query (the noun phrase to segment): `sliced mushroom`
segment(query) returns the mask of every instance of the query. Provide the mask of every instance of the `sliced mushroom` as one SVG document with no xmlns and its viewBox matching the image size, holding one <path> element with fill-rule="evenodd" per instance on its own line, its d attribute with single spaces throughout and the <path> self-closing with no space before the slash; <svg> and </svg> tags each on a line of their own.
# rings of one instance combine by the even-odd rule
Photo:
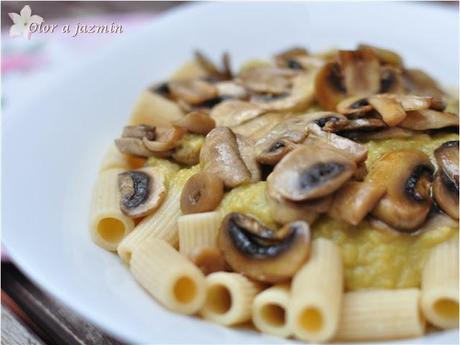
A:
<svg viewBox="0 0 460 345">
<path fill-rule="evenodd" d="M 372 49 L 365 48 L 354 51 L 339 51 L 339 58 L 341 69 L 343 76 L 343 84 L 349 95 L 361 95 L 366 96 L 370 94 L 374 94 L 378 92 L 380 88 L 380 67 L 378 59 Z"/>
<path fill-rule="evenodd" d="M 308 224 L 302 221 L 293 222 L 277 231 L 265 227 L 251 217 L 238 213 L 230 213 L 223 220 L 218 237 L 218 245 L 226 260 L 233 270 L 253 279 L 264 282 L 275 283 L 288 280 L 298 271 L 308 258 L 310 245 L 310 230 Z"/>
<path fill-rule="evenodd" d="M 222 180 L 217 176 L 204 172 L 200 172 L 189 178 L 184 186 L 181 194 L 180 207 L 183 214 L 188 214 L 212 211 L 216 209 L 223 197 L 224 187 Z"/>
<path fill-rule="evenodd" d="M 335 194 L 333 202 L 329 212 L 330 216 L 336 219 L 342 220 L 352 225 L 358 225 L 375 206 L 386 191 L 383 185 L 374 184 L 366 182 L 362 182 L 350 181 L 345 185 Z"/>
<path fill-rule="evenodd" d="M 268 66 L 256 66 L 254 67 L 245 69 L 240 74 L 238 78 L 239 82 L 247 89 L 253 92 L 260 93 L 266 93 L 274 95 L 282 94 L 289 91 L 292 83 L 292 78 L 296 75 L 291 69 Z"/>
<path fill-rule="evenodd" d="M 415 69 L 407 69 L 403 71 L 403 78 L 405 85 L 406 89 L 411 93 L 422 96 L 431 96 L 437 99 L 442 99 L 444 95 L 443 90 L 439 87 L 438 83 L 427 74 L 421 70 Z"/>
<path fill-rule="evenodd" d="M 354 141 L 344 137 L 337 135 L 338 134 L 323 131 L 318 125 L 314 123 L 309 123 L 306 127 L 308 135 L 304 142 L 306 145 L 318 143 L 326 144 L 339 151 L 343 154 L 353 159 L 356 163 L 360 163 L 366 160 L 368 151 L 367 147 Z"/>
<path fill-rule="evenodd" d="M 436 129 L 450 127 L 459 127 L 459 118 L 457 114 L 446 112 L 441 112 L 429 109 L 425 109 L 427 110 L 411 111 L 407 112 L 407 117 L 398 125 L 401 127 L 414 130 L 421 130 Z"/>
<path fill-rule="evenodd" d="M 274 111 L 296 111 L 298 112 L 306 110 L 314 101 L 314 83 L 317 69 L 313 69 L 306 72 L 297 74 L 292 80 L 292 86 L 289 90 L 279 94 L 256 94 L 251 97 L 251 102 L 258 105 L 265 110 Z"/>
<path fill-rule="evenodd" d="M 167 128 L 158 129 L 158 134 L 154 140 L 149 140 L 148 138 L 144 137 L 142 141 L 144 145 L 147 149 L 156 153 L 164 153 L 178 146 L 182 137 L 186 134 L 186 129 L 179 127 L 173 127 Z"/>
<path fill-rule="evenodd" d="M 215 122 L 206 112 L 202 111 L 195 111 L 189 113 L 179 120 L 173 122 L 173 126 L 184 128 L 190 132 L 200 134 L 204 134 L 204 135 L 208 133 L 216 126 Z"/>
<path fill-rule="evenodd" d="M 210 113 L 210 117 L 215 121 L 217 126 L 233 127 L 239 125 L 257 117 L 266 112 L 266 111 L 259 106 L 246 101 L 236 100 L 226 100 L 214 107 Z"/>
<path fill-rule="evenodd" d="M 374 216 L 396 229 L 403 232 L 411 232 L 417 229 L 425 220 L 430 210 L 432 204 L 432 200 L 430 196 L 430 190 L 433 173 L 433 168 L 428 157 L 422 152 L 415 150 L 398 150 L 387 153 L 375 163 L 368 179 L 372 183 L 385 186 L 386 190 L 386 194 L 380 200 L 372 212 Z"/>
<path fill-rule="evenodd" d="M 308 56 L 308 52 L 305 48 L 299 47 L 293 47 L 274 56 L 274 59 L 278 67 L 294 69 L 295 70 L 300 70 L 304 67 L 296 60 L 300 57 Z"/>
<path fill-rule="evenodd" d="M 181 100 L 190 105 L 197 105 L 209 100 L 214 99 L 218 96 L 216 87 L 210 83 L 204 80 L 198 79 L 193 79 L 189 80 L 180 80 L 170 81 L 168 85 L 172 99 Z"/>
<path fill-rule="evenodd" d="M 312 144 L 307 146 L 300 146 L 286 155 L 276 166 L 273 172 L 271 183 L 271 188 L 285 198 L 292 201 L 302 201 L 316 199 L 331 194 L 343 185 L 353 174 L 356 169 L 356 165 L 354 161 L 341 154 L 336 150 L 323 145 L 322 146 Z"/>
<path fill-rule="evenodd" d="M 257 141 L 267 134 L 268 132 L 284 119 L 287 115 L 280 113 L 267 113 L 259 116 L 240 125 L 233 127 L 232 129 L 235 133 L 243 135 Z"/>
<path fill-rule="evenodd" d="M 337 104 L 337 111 L 342 114 L 349 116 L 361 116 L 369 112 L 374 108 L 370 105 L 367 97 L 357 96 L 353 96 L 344 99 Z"/>
<path fill-rule="evenodd" d="M 233 81 L 221 81 L 223 82 L 218 82 L 214 85 L 217 89 L 218 96 L 225 99 L 226 98 L 231 98 L 242 99 L 247 98 L 248 94 L 245 88 Z"/>
<path fill-rule="evenodd" d="M 208 57 L 206 57 L 203 53 L 199 51 L 195 51 L 195 58 L 199 65 L 206 71 L 209 76 L 218 80 L 227 80 L 232 78 L 232 74 L 230 64 L 230 57 L 228 53 L 224 53 L 222 57 L 223 67 L 221 71 Z"/>
<path fill-rule="evenodd" d="M 375 95 L 368 98 L 370 105 L 382 116 L 383 120 L 387 125 L 392 127 L 397 125 L 401 122 L 406 118 L 406 112 L 399 101 L 392 97 L 391 98 L 384 94 L 380 95 Z"/>
<path fill-rule="evenodd" d="M 256 182 L 260 181 L 261 177 L 261 173 L 259 165 L 256 159 L 256 154 L 254 148 L 254 141 L 251 139 L 239 134 L 235 134 L 239 152 L 241 157 L 249 172 L 250 172 L 251 178 L 250 182 Z"/>
<path fill-rule="evenodd" d="M 229 188 L 251 181 L 252 176 L 240 154 L 236 137 L 230 128 L 224 127 L 217 127 L 206 135 L 205 142 L 200 153 L 200 161 L 203 171 L 216 175 L 223 180 L 225 186 Z"/>
<path fill-rule="evenodd" d="M 371 49 L 382 64 L 385 64 L 397 66 L 402 66 L 403 64 L 402 58 L 395 52 L 390 50 L 373 46 L 364 44 L 359 44 L 357 49 Z"/>
<path fill-rule="evenodd" d="M 368 117 L 366 118 L 358 118 L 349 120 L 345 126 L 340 130 L 342 131 L 371 131 L 379 129 L 387 128 L 387 125 L 381 119 Z"/>
<path fill-rule="evenodd" d="M 443 144 L 438 148 L 434 152 L 438 167 L 438 171 L 433 183 L 433 195 L 437 203 L 443 211 L 447 213 L 451 217 L 455 219 L 459 219 L 459 141 L 450 141 Z"/>
<path fill-rule="evenodd" d="M 156 210 L 162 203 L 166 195 L 165 179 L 164 175 L 154 168 L 148 167 L 142 169 L 124 172 L 118 175 L 118 185 L 120 193 L 120 208 L 123 213 L 132 218 L 137 218 L 145 216 Z"/>
<path fill-rule="evenodd" d="M 346 132 L 347 137 L 354 139 L 365 140 L 379 140 L 397 138 L 408 138 L 413 136 L 417 133 L 414 131 L 398 127 L 391 127 L 389 128 L 385 128 L 378 130 L 366 132 L 361 131 L 355 132 Z"/>
<path fill-rule="evenodd" d="M 119 151 L 124 154 L 133 155 L 143 157 L 149 157 L 153 155 L 153 153 L 145 147 L 142 141 L 143 138 L 147 138 L 149 140 L 155 139 L 156 135 L 156 131 L 155 127 L 150 126 L 146 125 L 140 125 L 136 126 L 125 126 L 123 130 L 122 137 L 115 140 L 115 143 Z"/>
<path fill-rule="evenodd" d="M 347 91 L 343 83 L 343 79 L 339 63 L 331 62 L 324 65 L 319 71 L 315 79 L 315 97 L 322 108 L 331 111 L 335 111 L 337 104 L 346 97 Z"/>
</svg>

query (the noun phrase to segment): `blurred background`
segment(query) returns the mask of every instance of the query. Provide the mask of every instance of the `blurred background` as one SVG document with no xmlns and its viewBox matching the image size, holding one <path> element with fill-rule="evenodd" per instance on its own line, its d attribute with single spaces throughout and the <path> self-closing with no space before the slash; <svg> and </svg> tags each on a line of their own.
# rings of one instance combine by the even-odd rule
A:
<svg viewBox="0 0 460 345">
<path fill-rule="evenodd" d="M 121 25 L 124 33 L 134 32 L 166 11 L 185 5 L 194 5 L 183 1 L 167 2 L 146 2 L 136 1 L 100 2 L 96 1 L 80 2 L 68 1 L 64 2 L 42 1 L 29 2 L 3 1 L 1 5 L 1 27 L 2 31 L 1 56 L 1 73 L 2 83 L 1 106 L 3 117 L 8 116 L 8 110 L 26 99 L 32 85 L 45 90 L 47 82 L 52 81 L 54 77 L 73 64 L 90 56 L 117 38 L 120 34 L 88 34 L 75 36 L 60 34 L 33 34 L 30 40 L 23 37 L 10 37 L 9 32 L 13 22 L 8 13 L 20 13 L 24 6 L 30 5 L 32 14 L 42 16 L 47 24 L 70 25 L 74 26 L 78 23 L 107 24 Z M 76 315 L 30 282 L 8 258 L 8 254 L 2 249 L 2 321 L 1 332 L 3 344 L 120 344 L 119 341 L 108 336 L 96 327 Z M 448 7 L 458 11 L 458 1 L 426 1 L 423 5 Z"/>
</svg>

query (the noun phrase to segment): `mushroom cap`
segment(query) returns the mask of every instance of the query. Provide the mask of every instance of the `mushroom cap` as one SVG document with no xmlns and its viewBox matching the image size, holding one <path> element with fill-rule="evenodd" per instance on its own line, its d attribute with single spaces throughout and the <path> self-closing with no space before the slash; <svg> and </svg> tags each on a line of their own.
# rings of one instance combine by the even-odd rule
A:
<svg viewBox="0 0 460 345">
<path fill-rule="evenodd" d="M 260 181 L 261 177 L 261 173 L 259 163 L 257 162 L 256 155 L 254 148 L 254 141 L 249 138 L 239 134 L 235 134 L 239 152 L 241 157 L 251 176 L 250 182 L 254 183 Z"/>
<path fill-rule="evenodd" d="M 184 128 L 190 132 L 200 134 L 206 135 L 210 131 L 216 126 L 215 122 L 206 112 L 202 111 L 194 111 L 187 114 L 182 118 L 173 122 L 173 126 Z"/>
<path fill-rule="evenodd" d="M 222 180 L 217 176 L 204 172 L 199 172 L 189 178 L 182 189 L 180 203 L 181 212 L 184 214 L 188 214 L 206 212 L 212 211 L 216 209 L 223 197 L 224 191 L 224 186 Z"/>
<path fill-rule="evenodd" d="M 132 218 L 137 218 L 145 216 L 156 210 L 162 203 L 166 195 L 165 177 L 163 173 L 152 167 L 146 167 L 141 169 L 123 172 L 118 176 L 118 185 L 120 193 L 120 210 L 126 215 Z"/>
<path fill-rule="evenodd" d="M 169 151 L 173 149 L 179 145 L 181 140 L 186 133 L 186 129 L 181 127 L 171 127 L 169 128 L 159 128 L 158 133 L 155 140 L 149 140 L 148 138 L 144 137 L 142 141 L 144 145 L 147 149 L 156 153 L 164 153 Z"/>
<path fill-rule="evenodd" d="M 224 219 L 221 225 L 218 236 L 218 245 L 226 261 L 234 271 L 241 273 L 252 279 L 264 282 L 276 283 L 288 280 L 300 269 L 309 256 L 310 230 L 308 224 L 302 221 L 293 222 L 277 231 L 265 227 L 254 219 L 241 213 L 230 213 Z"/>
<path fill-rule="evenodd" d="M 137 156 L 142 157 L 149 157 L 154 155 L 154 152 L 147 149 L 144 145 L 142 140 L 138 138 L 134 138 L 122 137 L 123 138 L 118 138 L 114 141 L 116 146 L 120 152 L 124 154 Z"/>
<path fill-rule="evenodd" d="M 191 79 L 189 80 L 178 80 L 170 81 L 168 85 L 170 92 L 172 98 L 176 100 L 180 100 L 190 105 L 197 105 L 209 100 L 216 98 L 218 96 L 216 87 L 210 83 L 204 80 L 198 79 Z"/>
<path fill-rule="evenodd" d="M 407 116 L 399 125 L 400 127 L 415 130 L 421 130 L 436 129 L 450 127 L 459 127 L 459 119 L 458 115 L 453 113 L 447 112 L 440 112 L 435 110 L 427 109 L 424 110 L 414 111 L 408 111 Z"/>
<path fill-rule="evenodd" d="M 346 90 L 343 81 L 340 65 L 336 62 L 328 62 L 319 71 L 315 79 L 315 98 L 323 109 L 330 111 L 335 111 L 337 104 L 346 97 Z"/>
<path fill-rule="evenodd" d="M 240 74 L 238 78 L 239 82 L 247 89 L 253 92 L 260 93 L 267 93 L 276 95 L 284 93 L 289 91 L 292 82 L 291 80 L 295 75 L 296 73 L 290 69 L 271 66 L 256 66 L 244 69 Z"/>
<path fill-rule="evenodd" d="M 238 100 L 226 100 L 215 106 L 211 111 L 210 116 L 215 122 L 216 126 L 229 127 L 233 127 L 242 124 L 255 118 L 266 112 L 266 111 L 257 105 L 253 104 L 249 102 Z"/>
<path fill-rule="evenodd" d="M 249 182 L 252 178 L 251 173 L 245 163 L 240 153 L 236 137 L 230 128 L 224 127 L 215 127 L 206 137 L 200 153 L 200 163 L 204 171 L 217 176 L 223 180 L 225 187 L 232 188 L 241 184 Z"/>
<path fill-rule="evenodd" d="M 430 210 L 432 203 L 430 191 L 433 172 L 433 168 L 427 155 L 422 152 L 415 150 L 396 150 L 386 154 L 375 163 L 369 175 L 369 182 L 386 187 L 386 194 L 381 198 L 376 207 L 372 210 L 372 214 L 376 217 L 394 228 L 404 232 L 411 232 L 417 229 L 425 220 Z"/>
<path fill-rule="evenodd" d="M 451 217 L 455 219 L 459 219 L 459 141 L 450 141 L 444 143 L 433 152 L 438 166 L 438 170 L 433 183 L 433 195 L 437 203 L 443 211 L 447 213 Z"/>
<path fill-rule="evenodd" d="M 286 155 L 276 166 L 272 173 L 271 188 L 285 198 L 292 201 L 300 201 L 316 199 L 331 194 L 343 185 L 353 174 L 356 169 L 355 162 L 341 154 L 336 150 L 323 145 L 312 145 L 300 146 Z"/>
</svg>

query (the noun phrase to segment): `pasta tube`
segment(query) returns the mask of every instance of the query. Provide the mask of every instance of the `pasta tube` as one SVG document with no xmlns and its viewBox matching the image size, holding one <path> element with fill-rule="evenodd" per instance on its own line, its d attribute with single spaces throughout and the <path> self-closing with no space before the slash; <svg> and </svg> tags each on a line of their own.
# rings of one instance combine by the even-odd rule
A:
<svg viewBox="0 0 460 345">
<path fill-rule="evenodd" d="M 115 251 L 119 243 L 134 227 L 134 221 L 122 213 L 119 206 L 120 198 L 120 193 L 118 187 L 118 174 L 124 171 L 121 169 L 110 169 L 100 173 L 94 189 L 90 213 L 90 230 L 91 236 L 94 242 L 101 247 L 111 251 Z"/>
<path fill-rule="evenodd" d="M 335 334 L 338 325 L 343 289 L 343 273 L 342 262 L 338 248 L 333 242 L 323 239 L 318 239 L 312 242 L 312 251 L 311 256 L 305 265 L 297 272 L 292 281 L 291 294 L 288 311 L 288 322 L 295 336 L 300 339 L 311 341 L 326 341 L 332 338 Z"/>
<path fill-rule="evenodd" d="M 424 318 L 421 314 L 419 306 L 420 290 L 416 289 L 402 289 L 398 290 L 376 290 L 349 292 L 344 295 L 339 327 L 336 335 L 336 339 L 341 340 L 372 340 L 395 339 L 420 336 L 424 334 L 425 326 Z"/>
<path fill-rule="evenodd" d="M 133 169 L 137 169 L 144 166 L 146 160 L 145 158 L 130 156 L 121 153 L 113 143 L 107 151 L 104 156 L 101 163 L 99 171 L 101 172 L 110 169 L 119 168 L 127 170 Z"/>
<path fill-rule="evenodd" d="M 195 249 L 202 247 L 217 248 L 217 236 L 221 221 L 222 221 L 222 214 L 217 211 L 213 212 L 199 213 L 180 216 L 177 222 L 179 234 L 179 243 L 180 253 L 185 256 L 189 256 Z"/>
<path fill-rule="evenodd" d="M 136 125 L 145 124 L 153 126 L 166 127 L 171 126 L 171 122 L 178 120 L 183 117 L 183 113 L 177 104 L 158 94 L 149 90 L 145 90 L 141 94 L 136 104 L 129 122 L 130 125 Z"/>
<path fill-rule="evenodd" d="M 206 285 L 204 276 L 199 269 L 178 253 L 176 250 L 163 240 L 156 239 L 152 237 L 137 245 L 132 254 L 130 269 L 136 280 L 158 301 L 170 310 L 180 313 L 187 314 L 193 314 L 199 311 L 205 301 L 206 293 Z"/>
<path fill-rule="evenodd" d="M 432 249 L 422 272 L 422 296 L 421 303 L 423 312 L 428 321 L 434 325 L 443 328 L 457 328 L 459 323 L 459 253 L 458 238 L 456 237 L 448 241 L 440 244 Z"/>
<path fill-rule="evenodd" d="M 289 299 L 289 285 L 285 284 L 274 286 L 263 291 L 256 296 L 254 300 L 252 312 L 252 319 L 255 327 L 263 333 L 283 337 L 287 337 L 291 335 L 291 331 L 287 322 L 287 314 Z"/>
<path fill-rule="evenodd" d="M 201 311 L 201 315 L 206 319 L 225 325 L 232 325 L 244 322 L 251 319 L 252 303 L 255 297 L 261 290 L 261 286 L 257 283 L 251 281 L 238 273 L 220 272 L 216 272 L 206 276 L 207 286 L 207 295 L 205 303 Z"/>
</svg>

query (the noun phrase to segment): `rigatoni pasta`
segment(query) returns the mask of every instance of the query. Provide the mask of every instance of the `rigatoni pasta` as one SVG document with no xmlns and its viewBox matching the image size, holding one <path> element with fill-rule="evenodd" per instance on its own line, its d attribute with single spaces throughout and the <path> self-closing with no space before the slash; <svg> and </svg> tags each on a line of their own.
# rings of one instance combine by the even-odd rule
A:
<svg viewBox="0 0 460 345">
<path fill-rule="evenodd" d="M 290 293 L 290 288 L 289 284 L 280 284 L 271 287 L 259 293 L 254 299 L 252 313 L 252 320 L 256 328 L 262 332 L 268 334 L 283 337 L 289 337 L 292 333 L 287 320 L 287 315 Z"/>
<path fill-rule="evenodd" d="M 120 169 L 111 169 L 101 172 L 96 182 L 93 194 L 90 216 L 90 230 L 91 236 L 94 242 L 101 247 L 111 251 L 115 251 L 120 241 L 131 232 L 135 225 L 133 220 L 122 213 L 119 206 L 120 198 L 120 193 L 118 187 L 118 175 L 124 170 Z"/>
<path fill-rule="evenodd" d="M 251 319 L 252 304 L 255 297 L 261 290 L 261 285 L 250 280 L 238 273 L 218 272 L 209 275 L 206 279 L 207 287 L 206 300 L 200 313 L 205 319 L 225 325 L 233 325 L 247 321 Z"/>
<path fill-rule="evenodd" d="M 343 341 L 384 340 L 397 339 L 415 337 L 423 335 L 425 330 L 425 321 L 420 309 L 420 289 L 400 289 L 398 290 L 379 290 L 348 292 L 344 294 L 342 305 L 339 326 L 336 335 L 336 340 Z"/>
<path fill-rule="evenodd" d="M 422 336 L 426 332 L 425 319 L 434 326 L 445 329 L 458 327 L 458 242 L 459 136 L 450 129 L 459 125 L 458 100 L 442 90 L 425 72 L 408 68 L 395 52 L 360 44 L 356 50 L 335 50 L 317 54 L 298 47 L 278 54 L 270 61 L 250 61 L 237 72 L 231 70 L 229 55 L 223 54 L 221 67 L 199 52 L 166 81 L 151 86 L 141 94 L 128 123 L 102 160 L 91 209 L 91 235 L 97 244 L 118 254 L 140 285 L 169 310 L 184 314 L 198 314 L 204 319 L 228 326 L 251 322 L 262 333 L 311 342 L 388 340 Z"/>
<path fill-rule="evenodd" d="M 180 254 L 166 242 L 162 240 L 151 237 L 136 245 L 132 253 L 130 264 L 130 270 L 137 281 L 162 304 L 170 310 L 185 314 L 194 314 L 201 308 L 205 300 L 206 294 L 206 286 L 205 279 L 201 271 Z"/>
<path fill-rule="evenodd" d="M 202 247 L 213 248 L 217 248 L 217 235 L 222 219 L 222 213 L 217 211 L 200 213 L 180 216 L 177 220 L 179 235 L 179 250 L 182 255 L 189 256 L 193 251 Z"/>
<path fill-rule="evenodd" d="M 422 298 L 421 303 L 424 314 L 428 321 L 434 325 L 441 328 L 454 328 L 458 327 L 459 319 L 459 249 L 458 236 L 433 248 L 424 267 L 422 275 Z"/>
<path fill-rule="evenodd" d="M 295 336 L 301 339 L 311 341 L 326 341 L 332 339 L 336 332 L 338 325 L 343 292 L 343 275 L 342 260 L 338 248 L 333 242 L 323 239 L 316 239 L 312 245 L 311 256 L 305 265 L 297 272 L 292 281 L 291 294 L 288 310 L 288 321 Z"/>
</svg>

